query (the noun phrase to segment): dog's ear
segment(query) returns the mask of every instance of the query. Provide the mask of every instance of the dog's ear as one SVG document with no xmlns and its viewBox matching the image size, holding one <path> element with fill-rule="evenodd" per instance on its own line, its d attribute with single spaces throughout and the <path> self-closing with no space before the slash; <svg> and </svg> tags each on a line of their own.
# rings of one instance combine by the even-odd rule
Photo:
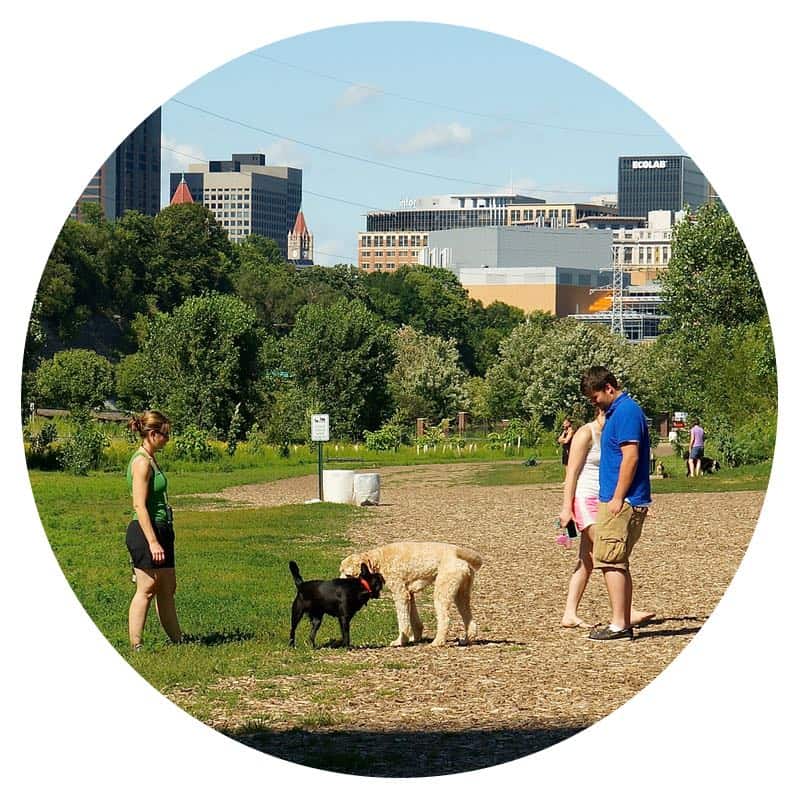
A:
<svg viewBox="0 0 800 800">
<path fill-rule="evenodd" d="M 371 573 L 366 563 L 362 562 L 360 568 L 360 576 L 365 579 L 369 577 Z"/>
</svg>

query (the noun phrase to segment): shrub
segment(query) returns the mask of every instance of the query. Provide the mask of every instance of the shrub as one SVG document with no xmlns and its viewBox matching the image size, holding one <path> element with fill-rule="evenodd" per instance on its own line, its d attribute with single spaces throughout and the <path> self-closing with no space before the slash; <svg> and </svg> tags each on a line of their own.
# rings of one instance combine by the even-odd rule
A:
<svg viewBox="0 0 800 800">
<path fill-rule="evenodd" d="M 23 430 L 23 440 L 27 444 L 26 455 L 28 466 L 32 468 L 53 469 L 58 467 L 58 456 L 57 451 L 53 446 L 58 437 L 56 425 L 52 422 L 46 422 L 39 431 L 33 430 L 31 426 L 26 426 Z"/>
<path fill-rule="evenodd" d="M 98 468 L 104 450 L 110 443 L 103 431 L 95 424 L 90 421 L 88 414 L 75 412 L 73 416 L 74 426 L 73 432 L 63 441 L 59 453 L 59 462 L 63 469 L 76 475 L 87 475 L 89 470 Z"/>
<path fill-rule="evenodd" d="M 42 362 L 36 371 L 34 381 L 39 404 L 47 403 L 66 408 L 81 408 L 98 406 L 114 392 L 114 370 L 110 362 L 105 358 L 92 351 L 84 349 L 72 349 L 56 353 L 52 358 Z"/>
<path fill-rule="evenodd" d="M 381 428 L 374 432 L 364 431 L 364 438 L 367 449 L 375 451 L 387 451 L 392 450 L 397 451 L 403 440 L 403 432 L 401 426 L 395 423 L 386 423 Z"/>
<path fill-rule="evenodd" d="M 214 449 L 209 445 L 207 435 L 197 427 L 193 426 L 188 426 L 173 438 L 173 447 L 177 458 L 196 462 L 211 461 L 214 457 Z"/>
</svg>

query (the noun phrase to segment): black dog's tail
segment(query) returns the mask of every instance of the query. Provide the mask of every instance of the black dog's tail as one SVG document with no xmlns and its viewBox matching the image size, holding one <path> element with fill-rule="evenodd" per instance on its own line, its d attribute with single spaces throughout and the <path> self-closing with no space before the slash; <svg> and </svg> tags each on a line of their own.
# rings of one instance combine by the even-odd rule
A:
<svg viewBox="0 0 800 800">
<path fill-rule="evenodd" d="M 289 568 L 294 579 L 295 584 L 298 588 L 303 581 L 300 573 L 298 565 L 293 561 L 289 561 Z"/>
</svg>

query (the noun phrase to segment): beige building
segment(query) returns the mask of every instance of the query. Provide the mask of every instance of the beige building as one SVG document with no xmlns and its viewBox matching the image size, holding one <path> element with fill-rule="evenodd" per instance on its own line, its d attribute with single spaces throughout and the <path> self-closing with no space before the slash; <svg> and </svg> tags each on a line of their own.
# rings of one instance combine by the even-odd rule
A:
<svg viewBox="0 0 800 800">
<path fill-rule="evenodd" d="M 614 231 L 613 252 L 613 263 L 622 267 L 625 272 L 629 274 L 632 285 L 641 286 L 658 280 L 659 273 L 668 266 L 671 256 L 673 223 L 681 219 L 683 212 L 661 211 L 649 211 L 646 228 L 622 228 Z"/>
<path fill-rule="evenodd" d="M 420 250 L 428 245 L 428 233 L 416 231 L 402 231 L 390 233 L 360 233 L 358 239 L 358 268 L 369 272 L 380 270 L 392 271 L 403 265 L 412 265 L 417 263 Z"/>
<path fill-rule="evenodd" d="M 507 208 L 507 225 L 537 225 L 541 227 L 570 227 L 578 224 L 587 217 L 607 217 L 615 214 L 615 208 L 609 205 L 582 203 L 537 203 L 512 205 Z"/>
</svg>

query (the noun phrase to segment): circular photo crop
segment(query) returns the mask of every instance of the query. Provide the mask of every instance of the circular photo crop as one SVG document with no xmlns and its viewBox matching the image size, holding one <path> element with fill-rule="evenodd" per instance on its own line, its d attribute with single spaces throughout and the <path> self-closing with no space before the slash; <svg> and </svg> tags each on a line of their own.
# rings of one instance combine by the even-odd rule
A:
<svg viewBox="0 0 800 800">
<path fill-rule="evenodd" d="M 24 440 L 30 480 L 46 535 L 72 589 L 104 637 L 145 680 L 185 712 L 244 745 L 304 766 L 359 776 L 416 777 L 465 772 L 514 760 L 570 738 L 620 707 L 657 677 L 702 629 L 731 581 L 754 532 L 769 477 L 776 430 L 777 377 L 770 323 L 753 263 L 732 218 L 700 164 L 635 104 L 577 66 L 527 44 L 472 29 L 420 23 L 375 23 L 322 30 L 252 51 L 197 80 L 147 116 L 101 164 L 70 208 L 42 273 L 30 320 L 22 380 Z"/>
</svg>

